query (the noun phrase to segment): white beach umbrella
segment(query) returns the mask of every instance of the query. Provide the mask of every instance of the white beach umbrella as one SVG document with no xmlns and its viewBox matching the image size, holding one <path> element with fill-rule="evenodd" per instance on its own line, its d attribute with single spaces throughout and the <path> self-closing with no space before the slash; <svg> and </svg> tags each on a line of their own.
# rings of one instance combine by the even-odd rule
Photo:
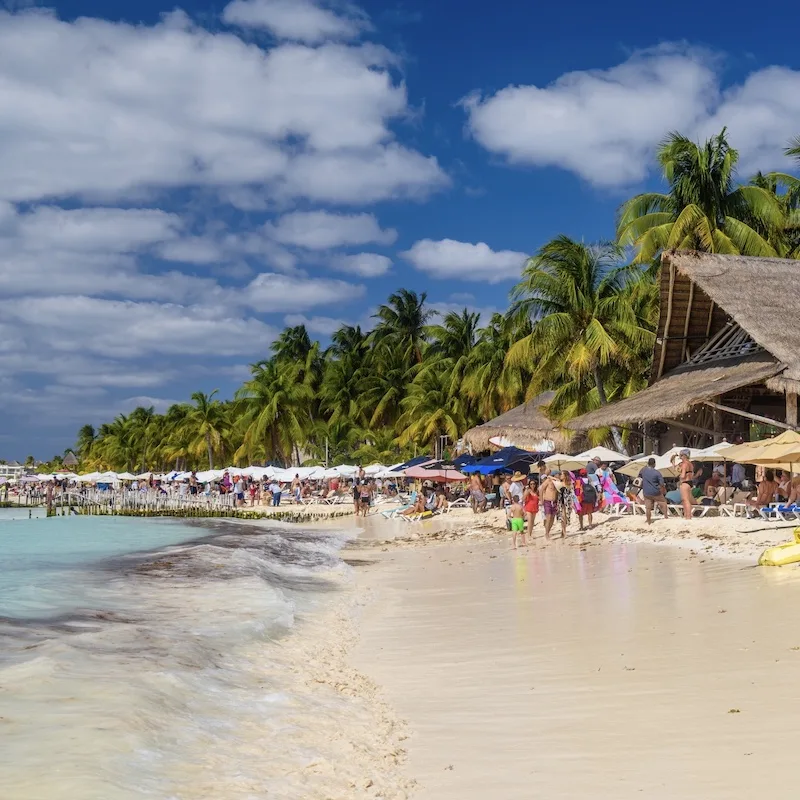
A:
<svg viewBox="0 0 800 800">
<path fill-rule="evenodd" d="M 561 453 L 554 453 L 542 459 L 550 469 L 569 470 L 581 469 L 586 466 L 586 461 L 573 456 Z M 531 464 L 531 471 L 536 472 L 538 469 L 535 464 Z"/>
<path fill-rule="evenodd" d="M 630 460 L 630 457 L 602 446 L 597 446 L 577 455 L 575 459 L 584 461 L 584 465 L 595 458 L 599 458 L 603 462 L 609 463 L 616 462 L 626 462 Z"/>
<path fill-rule="evenodd" d="M 136 479 L 136 476 L 135 476 L 129 472 L 124 472 L 117 475 L 118 479 L 123 480 L 132 480 Z"/>
<path fill-rule="evenodd" d="M 699 461 L 721 461 L 725 460 L 725 451 L 732 450 L 733 446 L 727 440 L 698 451 L 692 456 L 692 460 Z"/>
<path fill-rule="evenodd" d="M 645 456 L 622 467 L 616 471 L 631 477 L 637 477 L 642 468 L 646 466 L 650 457 L 655 459 L 655 468 L 665 477 L 678 477 L 679 471 L 679 461 L 675 458 L 675 465 L 672 464 L 673 457 L 678 456 L 682 450 L 688 450 L 690 454 L 690 458 L 694 461 L 696 455 L 702 452 L 700 449 L 675 446 L 660 456 Z"/>
<path fill-rule="evenodd" d="M 152 472 L 144 472 L 134 476 L 136 480 L 149 480 L 150 478 L 153 474 Z"/>
<path fill-rule="evenodd" d="M 379 463 L 375 463 L 366 467 L 364 471 L 367 476 L 373 477 L 386 469 L 385 465 Z"/>
</svg>

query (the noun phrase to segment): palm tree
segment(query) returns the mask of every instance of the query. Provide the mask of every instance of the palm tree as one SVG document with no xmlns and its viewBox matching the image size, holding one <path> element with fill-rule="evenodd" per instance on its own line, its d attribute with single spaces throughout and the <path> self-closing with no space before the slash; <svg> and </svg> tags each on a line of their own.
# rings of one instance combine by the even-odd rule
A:
<svg viewBox="0 0 800 800">
<path fill-rule="evenodd" d="M 191 407 L 185 419 L 185 424 L 189 439 L 189 452 L 196 455 L 205 450 L 208 458 L 209 469 L 214 469 L 214 450 L 221 447 L 225 430 L 227 426 L 221 403 L 213 398 L 220 390 L 216 389 L 209 394 L 198 392 L 192 393 L 191 398 L 195 405 Z"/>
<path fill-rule="evenodd" d="M 279 361 L 305 362 L 308 355 L 312 348 L 312 343 L 305 326 L 301 325 L 284 329 L 272 345 L 272 349 L 275 359 Z"/>
<path fill-rule="evenodd" d="M 96 432 L 94 426 L 87 424 L 80 428 L 75 446 L 75 451 L 81 459 L 88 458 L 96 439 Z"/>
<path fill-rule="evenodd" d="M 411 385 L 408 395 L 402 402 L 403 413 L 398 421 L 399 435 L 397 441 L 402 446 L 414 443 L 435 448 L 436 441 L 440 436 L 447 435 L 454 441 L 458 439 L 460 433 L 467 428 L 462 398 L 450 394 L 447 376 L 435 371 L 422 371 Z"/>
<path fill-rule="evenodd" d="M 468 359 L 476 344 L 480 314 L 464 308 L 461 313 L 452 311 L 447 314 L 440 324 L 429 326 L 427 333 L 430 343 L 425 360 L 424 369 L 435 369 L 445 371 L 449 377 L 451 394 L 459 393 L 467 369 Z"/>
<path fill-rule="evenodd" d="M 394 427 L 401 412 L 401 403 L 406 396 L 418 366 L 409 366 L 401 347 L 387 347 L 372 352 L 362 379 L 358 384 L 360 416 L 367 417 L 370 428 Z"/>
<path fill-rule="evenodd" d="M 782 229 L 784 222 L 783 210 L 772 193 L 760 186 L 734 186 L 734 177 L 738 154 L 729 144 L 724 129 L 702 146 L 677 133 L 671 133 L 660 147 L 657 155 L 670 190 L 666 193 L 644 193 L 629 199 L 620 209 L 617 227 L 617 242 L 623 246 L 634 245 L 637 251 L 634 263 L 649 263 L 664 249 L 693 249 L 716 253 L 762 256 L 776 256 L 776 251 L 770 240 L 773 233 Z"/>
<path fill-rule="evenodd" d="M 239 453 L 252 457 L 259 452 L 265 460 L 275 459 L 285 464 L 291 459 L 293 451 L 299 462 L 298 444 L 302 441 L 311 423 L 308 408 L 314 394 L 309 385 L 299 379 L 301 371 L 300 365 L 289 362 L 279 364 L 274 360 L 256 363 L 251 368 L 251 377 L 236 393 L 243 432 L 242 444 Z"/>
<path fill-rule="evenodd" d="M 389 348 L 399 350 L 407 364 L 423 362 L 423 349 L 426 342 L 426 326 L 433 312 L 425 307 L 427 293 L 418 294 L 406 289 L 401 289 L 389 296 L 387 303 L 380 305 L 374 317 L 379 320 L 371 338 L 377 348 Z"/>
<path fill-rule="evenodd" d="M 479 331 L 476 344 L 468 356 L 462 389 L 474 406 L 480 418 L 485 421 L 518 406 L 524 399 L 526 386 L 530 379 L 530 364 L 519 365 L 507 363 L 506 356 L 511 347 L 518 341 L 531 333 L 530 319 L 526 317 L 520 321 L 495 313 L 487 326 Z"/>
<path fill-rule="evenodd" d="M 522 280 L 512 289 L 512 314 L 533 320 L 532 332 L 512 346 L 508 354 L 508 363 L 513 366 L 530 365 L 534 375 L 528 389 L 529 397 L 576 380 L 579 385 L 592 382 L 600 405 L 606 405 L 610 399 L 604 373 L 609 367 L 631 363 L 635 354 L 650 352 L 654 343 L 654 320 L 643 320 L 635 313 L 625 289 L 632 281 L 649 279 L 639 270 L 619 266 L 622 256 L 621 248 L 610 244 L 591 246 L 560 236 L 545 245 L 525 264 Z M 619 429 L 611 428 L 616 449 L 623 451 L 623 441 Z"/>
</svg>

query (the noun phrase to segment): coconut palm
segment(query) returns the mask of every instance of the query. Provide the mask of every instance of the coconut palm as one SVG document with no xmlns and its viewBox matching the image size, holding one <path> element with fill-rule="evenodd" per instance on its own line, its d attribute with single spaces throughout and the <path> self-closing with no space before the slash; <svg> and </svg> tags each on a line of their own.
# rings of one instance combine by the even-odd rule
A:
<svg viewBox="0 0 800 800">
<path fill-rule="evenodd" d="M 649 263 L 664 249 L 693 249 L 716 253 L 773 256 L 778 254 L 769 239 L 784 226 L 784 213 L 774 194 L 757 185 L 736 186 L 734 181 L 738 152 L 729 145 L 725 128 L 721 133 L 700 145 L 677 133 L 671 133 L 660 146 L 657 157 L 670 190 L 665 193 L 644 193 L 629 199 L 620 209 L 617 227 L 617 242 L 623 246 L 633 245 L 636 249 L 635 263 Z"/>
<path fill-rule="evenodd" d="M 476 343 L 480 314 L 464 308 L 462 312 L 449 312 L 440 324 L 429 326 L 427 333 L 430 344 L 427 350 L 423 369 L 441 370 L 448 375 L 451 394 L 460 392 L 470 355 Z"/>
<path fill-rule="evenodd" d="M 482 419 L 487 420 L 513 408 L 523 402 L 530 372 L 528 364 L 519 365 L 507 363 L 507 353 L 514 343 L 531 333 L 530 319 L 525 317 L 520 321 L 496 313 L 492 315 L 489 325 L 479 331 L 477 341 L 468 358 L 462 385 L 462 390 L 471 401 Z"/>
<path fill-rule="evenodd" d="M 284 329 L 273 344 L 271 348 L 277 361 L 289 361 L 305 363 L 307 357 L 312 348 L 312 343 L 305 326 L 301 325 Z"/>
<path fill-rule="evenodd" d="M 304 441 L 311 422 L 308 410 L 314 393 L 308 384 L 300 380 L 302 366 L 289 362 L 280 364 L 273 360 L 256 363 L 251 368 L 251 378 L 236 392 L 239 420 L 243 430 L 242 445 L 236 455 L 259 456 L 265 460 L 277 460 L 285 464 L 291 460 L 293 453 L 299 464 L 298 444 Z"/>
<path fill-rule="evenodd" d="M 399 431 L 398 442 L 402 447 L 413 443 L 434 448 L 438 437 L 448 435 L 454 442 L 466 428 L 463 399 L 450 394 L 448 377 L 435 371 L 422 371 L 411 385 L 408 395 L 402 402 L 403 413 L 398 420 L 397 426 Z"/>
<path fill-rule="evenodd" d="M 81 427 L 78 434 L 75 446 L 75 451 L 80 458 L 88 458 L 90 454 L 97 437 L 97 434 L 93 425 L 88 424 Z"/>
<path fill-rule="evenodd" d="M 654 343 L 654 324 L 638 318 L 624 289 L 632 282 L 642 278 L 642 271 L 620 266 L 622 255 L 620 248 L 610 244 L 591 246 L 560 236 L 545 245 L 526 263 L 521 281 L 512 290 L 512 315 L 532 319 L 532 332 L 512 346 L 508 354 L 509 365 L 530 365 L 534 371 L 528 390 L 529 397 L 572 381 L 593 384 L 600 406 L 611 400 L 604 372 L 609 366 L 630 364 L 635 354 L 650 352 Z M 616 448 L 622 451 L 623 444 L 620 431 L 614 427 L 612 434 Z"/>
<path fill-rule="evenodd" d="M 405 289 L 401 289 L 389 296 L 387 303 L 380 305 L 374 317 L 379 320 L 372 335 L 372 340 L 378 350 L 394 349 L 400 352 L 407 364 L 423 362 L 423 351 L 426 341 L 426 327 L 433 313 L 430 309 L 425 308 L 427 293 L 418 293 Z"/>
<path fill-rule="evenodd" d="M 209 394 L 201 392 L 195 392 L 191 396 L 194 406 L 190 408 L 185 420 L 185 425 L 189 440 L 188 445 L 188 450 L 191 455 L 199 455 L 204 452 L 207 456 L 209 469 L 214 469 L 214 452 L 221 448 L 225 431 L 228 426 L 221 403 L 214 399 L 220 390 L 216 389 Z"/>
</svg>

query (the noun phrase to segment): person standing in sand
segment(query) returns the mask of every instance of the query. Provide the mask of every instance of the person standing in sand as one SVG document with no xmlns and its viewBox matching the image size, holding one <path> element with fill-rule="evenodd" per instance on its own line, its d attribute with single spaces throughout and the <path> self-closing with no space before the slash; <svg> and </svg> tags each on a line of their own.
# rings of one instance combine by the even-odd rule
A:
<svg viewBox="0 0 800 800">
<path fill-rule="evenodd" d="M 678 456 L 680 460 L 677 468 L 679 472 L 679 486 L 684 517 L 687 520 L 692 518 L 692 507 L 694 503 L 692 492 L 694 477 L 694 468 L 690 458 L 690 449 L 682 449 Z M 675 468 L 677 458 L 673 455 L 672 463 Z"/>
<path fill-rule="evenodd" d="M 575 504 L 575 496 L 573 482 L 571 474 L 567 471 L 563 470 L 560 477 L 560 485 L 557 484 L 558 493 L 557 498 L 557 503 L 562 533 L 562 538 L 566 538 L 567 528 L 571 518 L 571 514 Z"/>
<path fill-rule="evenodd" d="M 550 539 L 550 533 L 554 523 L 558 508 L 558 488 L 555 481 L 551 475 L 547 475 L 541 483 L 539 490 L 539 494 L 542 506 L 545 535 L 545 539 Z"/>
<path fill-rule="evenodd" d="M 525 547 L 527 544 L 525 537 L 525 530 L 524 511 L 518 495 L 512 495 L 508 513 L 511 525 L 513 548 L 517 550 L 517 536 L 520 535 L 521 546 Z"/>
<path fill-rule="evenodd" d="M 538 487 L 533 479 L 530 479 L 528 484 L 525 488 L 523 496 L 523 509 L 527 518 L 527 532 L 530 537 L 531 544 L 533 542 L 533 530 L 536 518 L 539 508 L 539 500 Z"/>
<path fill-rule="evenodd" d="M 640 470 L 638 477 L 642 480 L 642 493 L 644 497 L 646 514 L 646 521 L 648 525 L 652 524 L 652 513 L 654 506 L 658 506 L 664 518 L 668 518 L 668 506 L 665 494 L 665 482 L 661 473 L 655 469 L 655 458 L 648 458 L 647 466 Z"/>
<path fill-rule="evenodd" d="M 472 508 L 474 513 L 485 512 L 487 501 L 479 473 L 472 473 L 470 480 L 470 496 Z"/>
<path fill-rule="evenodd" d="M 588 528 L 593 527 L 593 515 L 597 502 L 598 495 L 593 483 L 589 480 L 586 469 L 582 469 L 576 485 L 576 492 L 578 493 L 579 511 L 579 526 L 581 531 L 584 530 L 584 517 L 588 517 Z"/>
</svg>

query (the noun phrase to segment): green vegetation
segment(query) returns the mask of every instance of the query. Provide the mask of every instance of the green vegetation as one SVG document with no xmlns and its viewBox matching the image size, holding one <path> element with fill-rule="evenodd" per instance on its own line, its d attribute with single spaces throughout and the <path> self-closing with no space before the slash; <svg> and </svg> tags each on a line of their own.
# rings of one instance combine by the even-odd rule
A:
<svg viewBox="0 0 800 800">
<path fill-rule="evenodd" d="M 431 448 L 440 435 L 454 441 L 468 428 L 510 409 L 546 389 L 556 390 L 550 413 L 562 421 L 638 391 L 646 384 L 658 315 L 658 257 L 667 248 L 762 256 L 800 257 L 800 179 L 783 173 L 759 174 L 746 183 L 736 184 L 737 155 L 724 130 L 702 145 L 671 133 L 657 151 L 667 191 L 637 195 L 620 207 L 615 243 L 589 245 L 561 235 L 544 245 L 524 264 L 507 313 L 484 321 L 467 309 L 435 318 L 424 294 L 400 288 L 377 310 L 375 328 L 367 334 L 357 326 L 343 326 L 333 334 L 327 350 L 311 339 L 303 325 L 285 329 L 273 344 L 271 356 L 251 366 L 251 376 L 228 402 L 197 391 L 189 403 L 174 405 L 162 415 L 141 407 L 95 429 L 87 425 L 80 429 L 75 449 L 83 469 L 161 470 L 262 462 L 318 462 L 328 454 L 330 463 L 395 461 Z M 618 450 L 623 446 L 619 430 L 596 432 L 596 440 L 611 439 Z M 785 152 L 800 159 L 800 138 Z"/>
</svg>

